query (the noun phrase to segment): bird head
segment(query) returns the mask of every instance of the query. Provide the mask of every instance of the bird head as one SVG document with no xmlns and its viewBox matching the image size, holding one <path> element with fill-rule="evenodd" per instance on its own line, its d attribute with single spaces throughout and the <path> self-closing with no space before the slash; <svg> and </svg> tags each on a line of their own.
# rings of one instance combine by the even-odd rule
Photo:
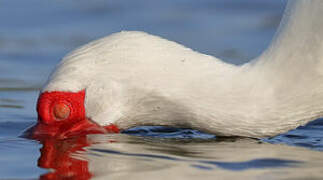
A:
<svg viewBox="0 0 323 180">
<path fill-rule="evenodd" d="M 85 94 L 85 90 L 77 92 L 62 92 L 58 91 L 48 92 L 44 92 L 39 95 L 37 106 L 38 117 L 38 121 L 36 125 L 32 127 L 29 131 L 29 137 L 35 139 L 40 139 L 44 138 L 51 137 L 62 139 L 74 136 L 90 134 L 113 133 L 118 133 L 119 129 L 115 125 L 101 126 L 90 119 L 86 117 L 85 109 L 84 104 Z"/>
</svg>

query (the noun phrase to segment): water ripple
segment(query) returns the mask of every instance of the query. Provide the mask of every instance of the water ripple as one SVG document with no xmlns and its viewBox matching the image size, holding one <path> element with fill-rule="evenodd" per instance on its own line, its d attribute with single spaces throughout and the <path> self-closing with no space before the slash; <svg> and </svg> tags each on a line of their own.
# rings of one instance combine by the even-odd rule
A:
<svg viewBox="0 0 323 180">
<path fill-rule="evenodd" d="M 271 168 L 290 167 L 294 166 L 297 164 L 301 163 L 301 161 L 288 160 L 269 158 L 265 158 L 263 159 L 258 159 L 242 162 L 227 162 L 207 161 L 201 161 L 201 163 L 210 164 L 227 170 L 238 171 L 246 170 L 251 169 L 258 169 Z"/>
</svg>

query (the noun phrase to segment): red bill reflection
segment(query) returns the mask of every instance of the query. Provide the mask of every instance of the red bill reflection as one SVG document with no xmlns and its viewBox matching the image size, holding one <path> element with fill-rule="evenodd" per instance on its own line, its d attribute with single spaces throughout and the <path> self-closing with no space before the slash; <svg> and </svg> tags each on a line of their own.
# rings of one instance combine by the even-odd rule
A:
<svg viewBox="0 0 323 180">
<path fill-rule="evenodd" d="M 51 169 L 54 171 L 48 173 L 41 176 L 40 179 L 48 180 L 57 179 L 69 179 L 86 180 L 91 178 L 92 174 L 89 172 L 88 163 L 86 160 L 83 160 L 72 157 L 72 154 L 77 153 L 81 153 L 85 151 L 84 148 L 92 144 L 87 139 L 85 135 L 81 137 L 77 137 L 70 139 L 60 140 L 54 139 L 50 139 L 42 140 L 41 142 L 44 146 L 40 149 L 41 155 L 38 161 L 38 166 L 42 168 Z"/>
</svg>

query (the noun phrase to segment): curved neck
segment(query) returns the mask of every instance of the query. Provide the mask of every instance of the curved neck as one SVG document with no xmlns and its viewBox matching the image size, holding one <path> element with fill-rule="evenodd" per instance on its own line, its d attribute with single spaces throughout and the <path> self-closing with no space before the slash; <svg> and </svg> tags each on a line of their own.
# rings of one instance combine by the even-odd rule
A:
<svg viewBox="0 0 323 180">
<path fill-rule="evenodd" d="M 318 66 L 323 66 L 322 62 L 323 60 L 323 21 L 320 19 L 323 14 L 323 0 L 290 0 L 287 5 L 286 9 L 279 28 L 270 46 L 259 59 L 257 63 L 270 69 L 270 71 L 284 71 L 288 68 L 288 72 L 293 74 L 303 72 L 299 70 L 306 68 L 311 68 L 312 70 L 316 70 L 320 73 L 323 73 L 323 68 L 319 68 Z"/>
<path fill-rule="evenodd" d="M 279 28 L 269 48 L 258 58 L 249 64 L 258 77 L 263 79 L 262 81 L 268 83 L 268 89 L 272 89 L 275 108 L 277 126 L 284 126 L 289 127 L 303 125 L 310 121 L 323 116 L 323 25 L 321 18 L 323 14 L 323 0 L 289 0 Z"/>
</svg>

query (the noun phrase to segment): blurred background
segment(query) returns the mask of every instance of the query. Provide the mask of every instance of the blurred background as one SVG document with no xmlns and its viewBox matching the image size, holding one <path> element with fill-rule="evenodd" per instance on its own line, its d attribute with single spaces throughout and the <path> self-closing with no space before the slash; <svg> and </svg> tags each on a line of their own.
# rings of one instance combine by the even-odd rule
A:
<svg viewBox="0 0 323 180">
<path fill-rule="evenodd" d="M 199 0 L 169 0 L 165 1 L 149 0 L 72 0 L 68 1 L 62 0 L 30 0 L 26 1 L 16 0 L 1 0 L 0 6 L 0 88 L 38 88 L 44 83 L 48 74 L 66 53 L 81 45 L 112 33 L 127 30 L 143 31 L 175 41 L 200 52 L 216 56 L 234 64 L 242 64 L 259 55 L 264 48 L 268 45 L 279 23 L 286 2 L 282 0 Z"/>
</svg>

